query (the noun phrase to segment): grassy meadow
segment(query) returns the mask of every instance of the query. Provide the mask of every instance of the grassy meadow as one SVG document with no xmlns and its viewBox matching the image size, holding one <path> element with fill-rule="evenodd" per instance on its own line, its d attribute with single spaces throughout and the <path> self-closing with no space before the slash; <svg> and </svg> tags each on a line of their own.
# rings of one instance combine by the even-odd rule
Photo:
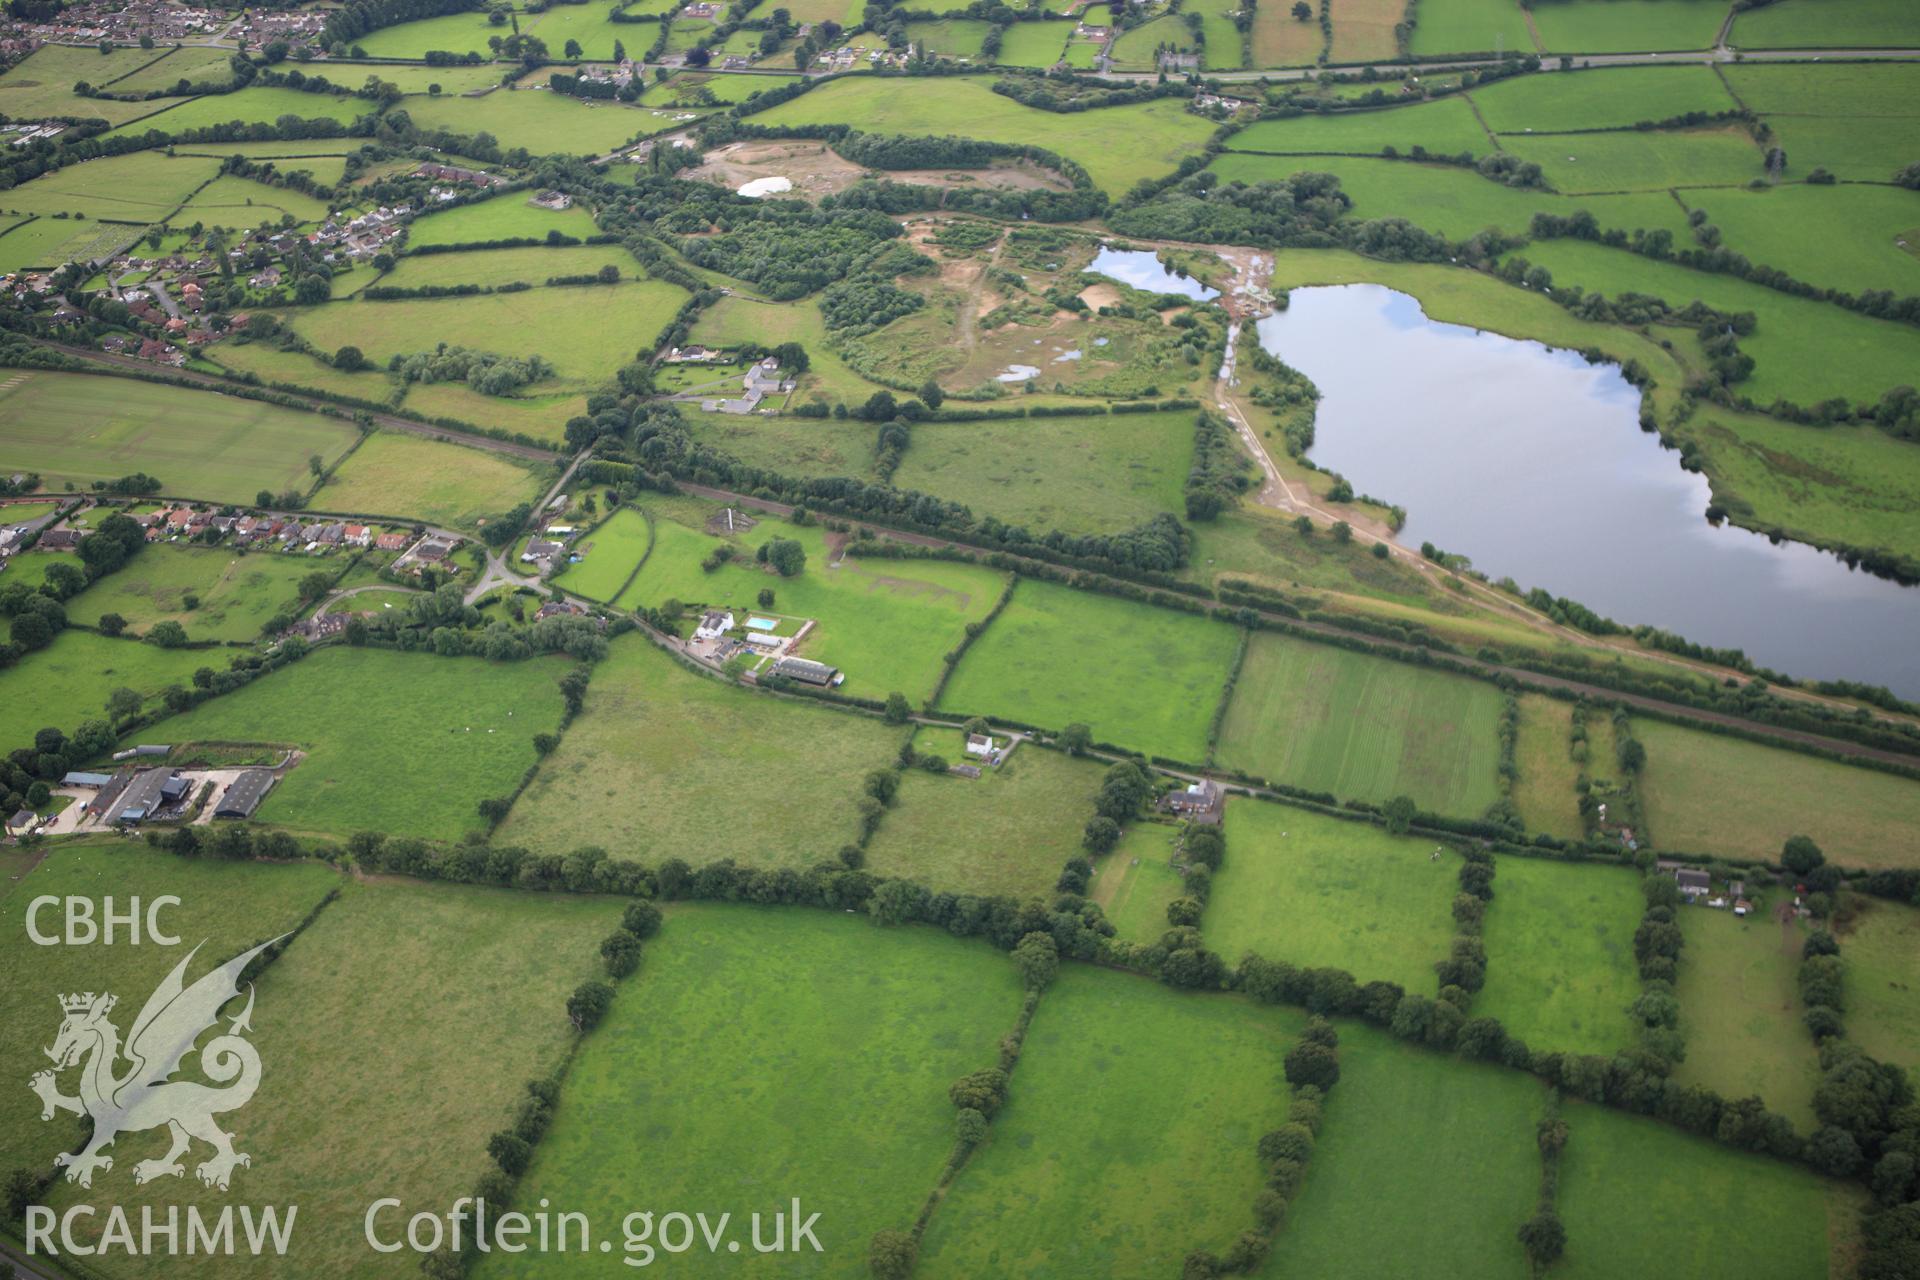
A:
<svg viewBox="0 0 1920 1280">
<path fill-rule="evenodd" d="M 312 502 L 315 509 L 394 516 L 471 528 L 478 519 L 501 513 L 539 496 L 540 479 L 531 465 L 518 458 L 478 448 L 384 430 L 371 435 L 329 478 Z"/>
<path fill-rule="evenodd" d="M 1165 910 L 1172 901 L 1185 895 L 1184 885 L 1172 862 L 1181 830 L 1176 824 L 1157 822 L 1135 822 L 1126 827 L 1121 840 L 1111 852 L 1099 860 L 1087 896 L 1098 903 L 1122 940 L 1146 944 L 1156 942 L 1169 926 Z"/>
<path fill-rule="evenodd" d="M 1168 99 L 1076 113 L 1070 133 L 1061 131 L 1056 114 L 1024 106 L 971 79 L 946 78 L 930 81 L 915 94 L 899 94 L 887 79 L 855 77 L 831 84 L 755 116 L 756 123 L 774 126 L 850 123 L 868 131 L 941 136 L 964 120 L 966 136 L 986 141 L 1033 144 L 1057 151 L 1085 167 L 1096 184 L 1116 197 L 1141 180 L 1165 176 L 1212 132 L 1213 125 Z"/>
<path fill-rule="evenodd" d="M 104 120 L 118 125 L 173 105 L 178 98 L 130 102 L 85 97 L 72 93 L 72 87 L 81 80 L 97 86 L 129 87 L 123 82 L 139 75 L 142 67 L 167 65 L 159 52 L 119 47 L 103 55 L 96 46 L 43 45 L 0 75 L 0 112 L 15 120 L 67 117 Z M 168 87 L 178 74 L 164 84 L 147 87 Z"/>
<path fill-rule="evenodd" d="M 1783 749 L 1644 719 L 1633 730 L 1648 752 L 1639 787 L 1648 823 L 1662 848 L 1775 861 L 1788 837 L 1806 834 L 1820 844 L 1829 861 L 1852 868 L 1920 866 L 1920 782 Z"/>
<path fill-rule="evenodd" d="M 920 425 L 893 479 L 898 487 L 932 493 L 1036 531 L 1055 529 L 1073 533 L 1115 532 L 1163 513 L 1180 514 L 1193 445 L 1194 414 L 1177 412 L 1060 417 Z"/>
<path fill-rule="evenodd" d="M 1195 761 L 1205 756 L 1207 730 L 1231 666 L 1238 637 L 1228 625 L 1169 610 L 1145 609 L 1134 603 L 1037 580 L 1023 580 L 1005 610 L 971 646 L 940 695 L 939 708 L 968 714 L 1003 715 L 1056 730 L 1076 721 L 1090 724 L 1094 739 L 1180 760 Z"/>
<path fill-rule="evenodd" d="M 614 102 L 590 102 L 550 92 L 498 90 L 482 98 L 446 97 L 413 98 L 406 107 L 416 126 L 427 129 L 443 129 L 462 134 L 491 133 L 504 148 L 523 147 L 535 154 L 599 155 L 673 126 L 672 116 Z M 648 36 L 635 35 L 635 43 L 651 37 L 651 28 L 635 28 Z"/>
<path fill-rule="evenodd" d="M 1224 831 L 1228 845 L 1226 860 L 1215 876 L 1202 927 L 1209 946 L 1234 964 L 1248 951 L 1299 966 L 1344 968 L 1362 983 L 1385 979 L 1423 996 L 1437 988 L 1433 964 L 1446 958 L 1455 929 L 1450 913 L 1460 862 L 1452 850 L 1433 860 L 1430 840 L 1390 835 L 1369 823 L 1344 820 L 1293 807 L 1237 797 L 1229 800 Z"/>
<path fill-rule="evenodd" d="M 1798 994 L 1796 977 L 1807 932 L 1795 923 L 1778 924 L 1766 909 L 1741 919 L 1728 910 L 1693 908 L 1679 912 L 1685 943 L 1674 991 L 1681 1005 L 1681 1028 L 1688 1052 L 1673 1074 L 1676 1081 L 1707 1086 L 1728 1099 L 1758 1094 L 1805 1133 L 1815 1127 L 1811 1099 L 1820 1077 L 1817 1049 L 1802 1019 L 1804 1005 Z"/>
<path fill-rule="evenodd" d="M 557 681 L 570 668 L 564 660 L 543 658 L 503 664 L 377 649 L 328 648 L 141 733 L 173 742 L 220 741 L 293 745 L 306 752 L 305 759 L 278 782 L 260 806 L 259 820 L 299 831 L 343 836 L 362 829 L 448 841 L 485 825 L 475 810 L 480 800 L 510 794 L 534 759 L 533 735 L 555 730 L 563 707 Z"/>
<path fill-rule="evenodd" d="M 654 516 L 653 549 L 639 575 L 616 603 L 625 609 L 677 599 L 686 605 L 731 607 L 741 623 L 762 589 L 774 592 L 773 614 L 816 622 L 799 644 L 798 654 L 842 668 L 847 677 L 842 692 L 881 699 L 894 690 L 924 700 L 939 677 L 943 656 L 962 640 L 965 627 L 984 618 L 1004 589 L 1005 575 L 987 568 L 941 561 L 840 555 L 838 538 L 831 543 L 818 525 L 795 526 L 764 517 L 754 528 L 728 539 L 735 547 L 734 560 L 708 574 L 700 565 L 722 542 L 705 531 L 705 519 L 718 509 L 702 501 L 650 501 Z M 807 557 L 804 571 L 785 579 L 754 561 L 755 549 L 775 537 L 799 541 Z"/>
<path fill-rule="evenodd" d="M 1497 858 L 1493 898 L 1482 925 L 1488 967 L 1484 987 L 1474 1000 L 1474 1013 L 1497 1017 L 1509 1032 L 1534 1048 L 1609 1055 L 1634 1044 L 1627 1008 L 1641 991 L 1632 941 L 1644 908 L 1638 877 L 1632 869 L 1510 856 Z"/>
<path fill-rule="evenodd" d="M 515 356 L 542 354 L 555 368 L 555 375 L 528 388 L 535 393 L 591 389 L 611 378 L 618 368 L 650 350 L 685 298 L 684 291 L 663 281 L 627 279 L 616 285 L 569 289 L 542 289 L 469 297 L 384 301 L 337 301 L 283 315 L 302 336 L 324 352 L 356 344 L 374 364 L 383 365 L 393 356 L 432 350 L 439 342 Z"/>
<path fill-rule="evenodd" d="M 559 212 L 534 205 L 523 191 L 502 195 L 450 209 L 425 213 L 409 227 L 408 244 L 412 248 L 481 242 L 524 237 L 544 237 L 552 230 L 579 239 L 597 231 L 590 212 L 579 203 Z"/>
<path fill-rule="evenodd" d="M 620 245 L 583 245 L 579 246 L 515 248 L 403 256 L 391 271 L 377 281 L 380 286 L 414 288 L 429 286 L 450 287 L 467 285 L 494 287 L 517 282 L 541 287 L 552 277 L 592 275 L 608 264 L 619 270 L 623 278 L 631 279 L 645 274 L 632 257 Z"/>
<path fill-rule="evenodd" d="M 1495 149 L 1491 138 L 1475 118 L 1471 104 L 1464 97 L 1454 96 L 1423 103 L 1322 116 L 1308 116 L 1260 121 L 1236 133 L 1228 142 L 1229 151 L 1281 154 L 1342 154 L 1373 155 L 1390 145 L 1405 153 L 1418 146 L 1437 154 L 1484 154 Z"/>
<path fill-rule="evenodd" d="M 1068 858 L 1083 853 L 1080 840 L 1105 768 L 1098 763 L 1023 744 L 998 768 L 987 768 L 979 780 L 911 769 L 902 780 L 899 793 L 867 848 L 866 867 L 877 875 L 907 878 L 937 890 L 1047 898 Z M 923 729 L 915 736 L 916 750 L 944 757 L 950 764 L 969 762 L 962 752 L 964 738 L 958 732 Z"/>
<path fill-rule="evenodd" d="M 1526 1074 L 1408 1049 L 1378 1029 L 1347 1023 L 1339 1025 L 1341 1078 L 1327 1097 L 1324 1123 L 1304 1185 L 1293 1201 L 1263 1274 L 1278 1276 L 1396 1275 L 1465 1280 L 1526 1279 L 1529 1269 L 1514 1232 L 1534 1210 L 1539 1180 L 1539 1157 L 1533 1132 L 1543 1096 L 1541 1083 Z"/>
<path fill-rule="evenodd" d="M 1495 779 L 1501 694 L 1490 684 L 1309 642 L 1261 634 L 1254 636 L 1220 731 L 1218 759 L 1226 766 L 1290 785 L 1378 803 L 1406 793 L 1424 809 L 1459 816 L 1476 817 L 1498 798 Z"/>
<path fill-rule="evenodd" d="M 182 859 L 111 837 L 63 843 L 50 849 L 25 878 L 0 897 L 0 958 L 10 979 L 0 986 L 0 1014 L 13 1033 L 0 1040 L 0 1062 L 18 1086 L 0 1092 L 0 1161 L 7 1169 L 48 1166 L 57 1151 L 73 1149 L 81 1134 L 78 1118 L 64 1114 L 42 1123 L 40 1100 L 23 1086 L 29 1076 L 50 1064 L 41 1049 L 52 1043 L 62 1015 L 56 997 L 66 992 L 111 990 L 120 1000 L 119 1024 L 124 1032 L 146 998 L 195 944 L 201 946 L 189 982 L 257 943 L 293 928 L 342 880 L 338 873 L 322 864 L 246 865 L 216 860 Z M 36 946 L 25 931 L 28 904 L 43 896 L 98 898 L 111 894 L 122 911 L 127 897 L 147 902 L 169 893 L 181 901 L 161 914 L 162 925 L 183 942 L 177 952 L 144 944 Z M 115 1193 L 130 1191 L 133 1160 L 161 1153 L 152 1134 L 131 1135 L 115 1148 L 116 1168 L 94 1186 Z M 37 923 L 42 932 L 59 932 L 58 908 L 42 912 Z M 61 1081 L 64 1091 L 74 1089 L 70 1072 Z"/>
<path fill-rule="evenodd" d="M 349 422 L 230 396 L 212 395 L 121 378 L 39 371 L 9 375 L 10 389 L 0 392 L 0 471 L 37 470 L 49 485 L 69 481 L 81 486 L 142 471 L 159 478 L 168 493 L 217 502 L 250 503 L 261 489 L 304 491 L 310 482 L 306 459 L 315 453 L 331 464 L 358 437 Z"/>
<path fill-rule="evenodd" d="M 65 603 L 70 618 L 93 625 L 106 613 L 120 613 L 133 633 L 144 633 L 160 621 L 176 621 L 185 628 L 190 640 L 255 641 L 264 624 L 282 609 L 291 611 L 299 600 L 296 583 L 319 567 L 331 572 L 341 567 L 337 558 L 319 566 L 305 557 L 262 552 L 235 554 L 232 549 L 175 546 L 163 543 L 145 548 L 121 570 L 100 580 Z M 199 604 L 188 608 L 186 597 L 196 596 Z"/>
<path fill-rule="evenodd" d="M 1554 188 L 1575 197 L 1589 192 L 1660 191 L 1675 187 L 1741 185 L 1764 175 L 1764 152 L 1743 128 L 1731 125 L 1664 132 L 1621 131 L 1550 136 L 1504 135 L 1501 146 L 1522 159 L 1538 163 Z"/>
<path fill-rule="evenodd" d="M 227 656 L 217 651 L 160 648 L 129 638 L 109 638 L 96 633 L 67 629 L 47 648 L 26 655 L 0 674 L 0 701 L 8 710 L 0 720 L 0 750 L 31 745 L 32 735 L 42 727 L 56 727 L 69 734 L 86 720 L 107 719 L 105 707 L 109 694 L 123 686 L 142 694 L 150 707 L 168 685 L 189 685 L 192 673 L 202 666 L 225 667 Z"/>
<path fill-rule="evenodd" d="M 364 99 L 315 93 L 289 88 L 258 86 L 228 94 L 186 99 L 178 105 L 120 126 L 103 136 L 110 138 L 143 135 L 151 131 L 172 135 L 228 124 L 272 124 L 284 116 L 292 116 L 305 120 L 330 120 L 345 125 L 373 111 L 373 104 Z"/>
<path fill-rule="evenodd" d="M 650 521 L 639 507 L 625 507 L 617 511 L 593 528 L 580 534 L 572 545 L 572 552 L 583 557 L 579 563 L 568 566 L 553 578 L 556 586 L 588 598 L 610 602 L 618 595 L 652 549 L 654 540 Z"/>
<path fill-rule="evenodd" d="M 1915 978 L 1916 957 L 1920 957 L 1920 910 L 1865 897 L 1849 899 L 1849 913 L 1838 934 L 1846 968 L 1847 1036 L 1875 1057 L 1905 1066 L 1911 1076 L 1920 1073 L 1920 984 Z"/>
<path fill-rule="evenodd" d="M 1571 1134 L 1560 1161 L 1557 1208 L 1568 1232 L 1566 1251 L 1553 1273 L 1574 1280 L 1607 1280 L 1626 1275 L 1685 1275 L 1703 1280 L 1805 1280 L 1850 1274 L 1843 1261 L 1830 1255 L 1830 1232 L 1849 1229 L 1858 1205 L 1846 1187 L 1825 1181 L 1802 1166 L 1741 1152 L 1654 1121 L 1590 1104 L 1570 1102 L 1563 1113 Z"/>
<path fill-rule="evenodd" d="M 1062 971 L 1043 999 L 1026 1038 L 1007 1104 L 936 1210 L 922 1243 L 916 1275 L 930 1278 L 1011 1275 L 1158 1277 L 1174 1274 L 1187 1252 L 1200 1247 L 1223 1251 L 1251 1223 L 1250 1203 L 1262 1184 L 1257 1138 L 1285 1118 L 1287 1099 L 1281 1059 L 1302 1020 L 1297 1012 L 1255 1008 L 1239 1000 L 1177 992 L 1132 975 L 1075 965 Z"/>
<path fill-rule="evenodd" d="M 1572 704 L 1538 694 L 1521 695 L 1519 730 L 1516 745 L 1517 776 L 1511 797 L 1529 830 L 1577 841 L 1583 834 L 1575 785 L 1581 767 L 1572 759 L 1570 741 Z"/>
<path fill-rule="evenodd" d="M 1562 239 L 1528 245 L 1522 256 L 1552 272 L 1557 287 L 1574 284 L 1612 294 L 1629 290 L 1661 297 L 1677 308 L 1697 299 L 1727 311 L 1754 311 L 1760 323 L 1754 333 L 1740 340 L 1741 349 L 1757 362 L 1751 378 L 1739 385 L 1739 392 L 1763 404 L 1780 397 L 1809 406 L 1831 396 L 1874 401 L 1920 358 L 1920 333 L 1908 326 L 1884 322 L 1820 301 L 1792 296 L 1726 275 L 1706 273 L 1595 244 Z"/>
<path fill-rule="evenodd" d="M 1020 1012 L 1020 984 L 1009 960 L 985 944 L 919 928 L 878 935 L 876 927 L 831 913 L 731 906 L 674 908 L 638 974 L 625 982 L 605 1023 L 587 1038 L 572 1064 L 554 1122 L 521 1186 L 529 1204 L 541 1198 L 588 1213 L 608 1231 L 635 1207 L 701 1206 L 711 1219 L 730 1212 L 736 1237 L 746 1239 L 748 1215 L 785 1210 L 793 1197 L 821 1217 L 816 1230 L 823 1252 L 764 1256 L 696 1251 L 673 1258 L 674 1270 L 689 1274 L 854 1275 L 864 1270 L 868 1240 L 878 1228 L 908 1226 L 939 1175 L 952 1146 L 953 1109 L 945 1093 L 952 1079 L 995 1061 L 996 1045 Z M 495 1255 L 475 1270 L 477 1277 L 575 1275 L 582 1263 L 559 1254 Z"/>
<path fill-rule="evenodd" d="M 1728 14 L 1720 0 L 1546 0 L 1529 13 L 1545 53 L 1601 53 L 1711 49 Z"/>
<path fill-rule="evenodd" d="M 638 635 L 617 640 L 608 659 L 598 665 L 584 707 L 495 835 L 498 841 L 561 854 L 586 843 L 601 845 L 648 862 L 678 856 L 697 866 L 726 856 L 747 865 L 804 867 L 830 859 L 857 835 L 856 801 L 865 772 L 894 762 L 900 731 L 872 719 L 751 693 L 696 675 Z"/>
<path fill-rule="evenodd" d="M 1916 218 L 1911 193 L 1899 189 L 1855 183 L 1832 187 L 1792 183 L 1763 190 L 1696 191 L 1687 193 L 1688 205 L 1705 211 L 1709 221 L 1721 229 L 1726 244 L 1757 263 L 1772 266 L 1800 280 L 1857 294 L 1892 287 L 1897 294 L 1920 290 L 1920 256 L 1899 247 L 1901 239 L 1915 245 Z"/>
<path fill-rule="evenodd" d="M 1852 0 L 1843 6 L 1814 0 L 1780 0 L 1768 7 L 1737 13 L 1731 35 L 1732 45 L 1755 48 L 1808 48 L 1911 47 L 1920 41 L 1920 13 L 1904 0 Z"/>
<path fill-rule="evenodd" d="M 1523 54 L 1535 48 L 1522 10 L 1509 0 L 1427 0 L 1418 7 L 1410 40 L 1411 53 L 1420 57 L 1450 54 L 1491 54 L 1497 51 L 1517 51 Z"/>
<path fill-rule="evenodd" d="M 1499 134 L 1552 133 L 1626 127 L 1643 122 L 1658 122 L 1694 112 L 1732 112 L 1738 105 L 1711 66 L 1605 68 L 1574 75 L 1521 75 L 1471 90 L 1470 97 L 1489 128 Z M 1600 0 L 1601 6 L 1618 0 Z"/>
<path fill-rule="evenodd" d="M 413 1271 L 412 1258 L 375 1254 L 367 1245 L 362 1219 L 376 1195 L 400 1196 L 408 1207 L 381 1224 L 398 1234 L 415 1205 L 450 1205 L 494 1166 L 485 1151 L 489 1135 L 512 1124 L 525 1097 L 524 1082 L 551 1074 L 565 1059 L 572 1030 L 564 1008 L 567 995 L 579 982 L 602 974 L 597 945 L 620 920 L 619 901 L 382 879 L 348 886 L 258 982 L 257 1044 L 266 1067 L 259 1093 L 242 1114 L 242 1139 L 256 1160 L 235 1174 L 233 1188 L 266 1203 L 300 1204 L 299 1228 L 285 1258 L 235 1258 L 222 1263 L 223 1274 L 303 1277 L 390 1276 Z M 190 1174 L 124 1193 L 129 1211 L 183 1201 L 214 1211 L 228 1196 L 198 1185 Z M 136 1277 L 173 1275 L 178 1264 L 159 1256 L 114 1271 Z M 65 1188 L 52 1199 L 58 1209 L 89 1194 Z M 280 869 L 249 866 L 241 872 L 272 876 Z"/>
</svg>

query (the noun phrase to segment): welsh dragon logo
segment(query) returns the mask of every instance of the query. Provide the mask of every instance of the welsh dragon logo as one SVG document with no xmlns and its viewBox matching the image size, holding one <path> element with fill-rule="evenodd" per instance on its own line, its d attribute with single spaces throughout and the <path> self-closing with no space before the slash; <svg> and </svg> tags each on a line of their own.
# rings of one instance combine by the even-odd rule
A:
<svg viewBox="0 0 1920 1280">
<path fill-rule="evenodd" d="M 108 1018 L 118 1001 L 114 994 L 89 992 L 59 997 L 64 1017 L 53 1046 L 44 1050 L 55 1066 L 32 1075 L 28 1086 L 43 1100 L 42 1121 L 62 1111 L 93 1118 L 93 1136 L 82 1151 L 55 1156 L 68 1181 L 90 1188 L 94 1170 L 112 1171 L 113 1159 L 101 1152 L 122 1134 L 166 1126 L 172 1145 L 164 1157 L 139 1161 L 133 1168 L 136 1184 L 185 1173 L 180 1158 L 197 1138 L 213 1148 L 213 1156 L 196 1167 L 200 1182 L 226 1191 L 234 1168 L 252 1163 L 248 1154 L 234 1151 L 231 1135 L 214 1123 L 214 1116 L 243 1107 L 254 1095 L 262 1075 L 259 1054 L 242 1035 L 250 1029 L 254 993 L 250 983 L 245 1006 L 226 1029 L 199 1049 L 199 1069 L 214 1085 L 172 1078 L 204 1032 L 220 1021 L 220 1009 L 238 994 L 238 978 L 251 961 L 279 938 L 239 955 L 187 986 L 183 978 L 198 947 L 179 963 L 148 998 L 122 1044 L 118 1028 Z M 60 1093 L 57 1076 L 76 1066 L 80 1068 L 77 1097 Z"/>
</svg>

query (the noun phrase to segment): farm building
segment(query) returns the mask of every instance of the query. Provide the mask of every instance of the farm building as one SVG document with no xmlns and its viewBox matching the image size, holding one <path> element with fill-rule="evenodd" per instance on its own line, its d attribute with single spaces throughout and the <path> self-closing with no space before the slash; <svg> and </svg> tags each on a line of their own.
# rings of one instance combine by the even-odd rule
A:
<svg viewBox="0 0 1920 1280">
<path fill-rule="evenodd" d="M 97 790 L 104 788 L 114 780 L 111 775 L 96 772 L 72 771 L 64 774 L 60 786 L 86 788 Z"/>
<path fill-rule="evenodd" d="M 116 786 L 104 790 L 97 808 L 103 822 L 124 824 L 138 824 L 163 808 L 182 799 L 187 793 L 189 783 L 170 768 L 158 767 L 115 778 Z"/>
<path fill-rule="evenodd" d="M 34 811 L 30 809 L 24 809 L 14 814 L 8 821 L 6 828 L 7 834 L 14 836 L 24 835 L 36 825 L 38 818 Z"/>
<path fill-rule="evenodd" d="M 1163 806 L 1170 811 L 1196 822 L 1216 824 L 1222 819 L 1223 792 L 1216 782 L 1203 778 L 1182 789 L 1167 793 L 1162 799 Z"/>
<path fill-rule="evenodd" d="M 780 659 L 774 665 L 770 674 L 787 678 L 803 683 L 820 687 L 829 687 L 845 679 L 838 669 L 826 664 L 803 658 L 788 657 Z"/>
<path fill-rule="evenodd" d="M 214 810 L 214 817 L 243 819 L 251 817 L 276 779 L 270 770 L 262 769 L 249 769 L 241 773 L 224 790 Z"/>
<path fill-rule="evenodd" d="M 171 746 L 158 744 L 144 744 L 132 747 L 116 753 L 111 757 L 116 761 L 147 757 L 165 757 L 171 750 Z"/>
</svg>

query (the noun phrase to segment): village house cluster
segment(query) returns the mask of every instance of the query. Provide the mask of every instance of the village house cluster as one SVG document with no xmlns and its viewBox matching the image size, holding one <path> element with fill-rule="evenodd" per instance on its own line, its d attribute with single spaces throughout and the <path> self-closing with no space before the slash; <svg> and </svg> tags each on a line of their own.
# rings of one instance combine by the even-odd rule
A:
<svg viewBox="0 0 1920 1280">
<path fill-rule="evenodd" d="M 65 7 L 52 22 L 28 24 L 26 30 L 40 42 L 87 43 L 100 42 L 135 43 L 144 37 L 161 43 L 219 34 L 229 25 L 231 15 L 219 10 L 193 7 L 156 0 L 90 0 Z"/>
<path fill-rule="evenodd" d="M 319 51 L 320 37 L 329 13 L 327 9 L 317 7 L 294 9 L 245 9 L 227 34 L 229 38 L 250 47 L 261 47 L 276 41 L 284 41 L 292 46 L 308 45 Z"/>
</svg>

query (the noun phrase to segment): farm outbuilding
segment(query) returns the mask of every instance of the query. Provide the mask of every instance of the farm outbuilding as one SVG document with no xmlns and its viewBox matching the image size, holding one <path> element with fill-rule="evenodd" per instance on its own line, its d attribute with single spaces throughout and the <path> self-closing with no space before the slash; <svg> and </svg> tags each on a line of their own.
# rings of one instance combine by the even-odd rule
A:
<svg viewBox="0 0 1920 1280">
<path fill-rule="evenodd" d="M 244 819 L 251 817 L 275 781 L 273 773 L 266 769 L 250 769 L 243 772 L 226 787 L 214 809 L 214 817 Z"/>
</svg>

